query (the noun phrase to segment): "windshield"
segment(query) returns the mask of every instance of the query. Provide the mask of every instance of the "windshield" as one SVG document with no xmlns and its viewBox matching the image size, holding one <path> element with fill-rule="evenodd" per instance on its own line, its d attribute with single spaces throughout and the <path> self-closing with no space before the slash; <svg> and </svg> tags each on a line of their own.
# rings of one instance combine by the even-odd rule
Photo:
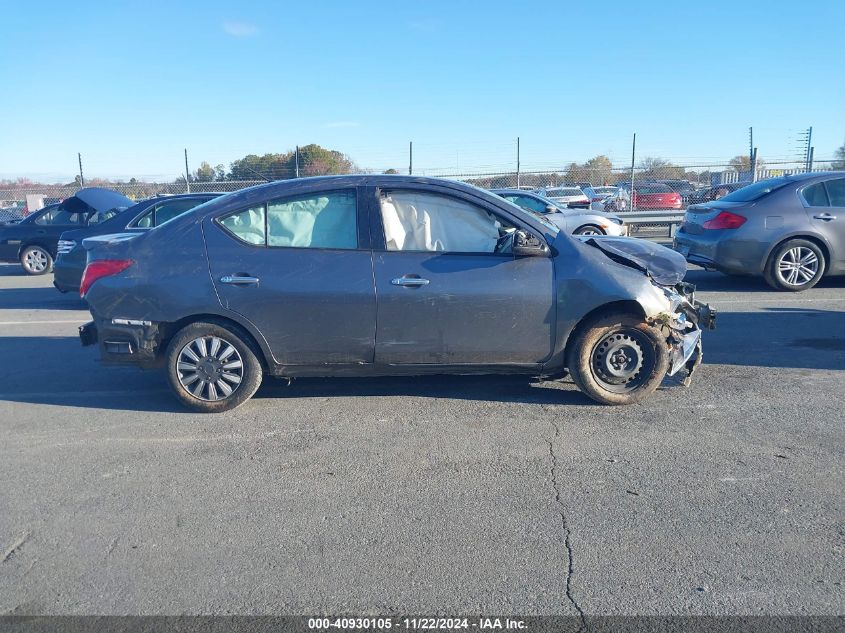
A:
<svg viewBox="0 0 845 633">
<path fill-rule="evenodd" d="M 787 177 L 777 177 L 760 181 L 743 187 L 720 198 L 721 201 L 732 202 L 748 202 L 756 200 L 788 184 L 791 180 Z"/>
</svg>

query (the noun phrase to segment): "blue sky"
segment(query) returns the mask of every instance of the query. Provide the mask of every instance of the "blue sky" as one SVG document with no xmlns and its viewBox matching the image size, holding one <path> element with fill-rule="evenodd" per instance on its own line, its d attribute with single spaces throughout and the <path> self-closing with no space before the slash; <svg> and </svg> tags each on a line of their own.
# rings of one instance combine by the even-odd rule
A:
<svg viewBox="0 0 845 633">
<path fill-rule="evenodd" d="M 248 153 L 280 152 L 312 141 L 348 153 L 363 169 L 407 168 L 408 141 L 415 141 L 415 170 L 471 171 L 513 168 L 516 136 L 521 138 L 523 170 L 552 167 L 606 153 L 620 165 L 630 161 L 631 133 L 638 133 L 638 156 L 660 156 L 681 163 L 724 160 L 747 151 L 748 126 L 753 125 L 761 157 L 771 159 L 796 157 L 798 132 L 812 124 L 816 158 L 830 158 L 845 139 L 845 3 L 840 0 L 793 2 L 515 2 L 219 2 L 28 2 L 1 0 L 0 76 L 5 91 L 0 103 L 0 178 L 27 176 L 49 181 L 73 178 L 77 152 L 82 152 L 87 177 L 176 177 L 183 169 L 182 149 L 187 147 L 193 169 L 203 160 L 226 164 Z"/>
</svg>

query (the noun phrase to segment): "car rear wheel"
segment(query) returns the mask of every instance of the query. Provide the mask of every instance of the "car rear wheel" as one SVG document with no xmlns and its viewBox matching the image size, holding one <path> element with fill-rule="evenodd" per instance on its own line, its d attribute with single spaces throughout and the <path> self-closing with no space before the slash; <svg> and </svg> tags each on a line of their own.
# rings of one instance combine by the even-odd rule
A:
<svg viewBox="0 0 845 633">
<path fill-rule="evenodd" d="M 257 355 L 245 341 L 245 336 L 237 334 L 228 328 L 215 323 L 194 323 L 180 330 L 169 343 L 166 355 L 168 379 L 171 388 L 179 400 L 188 407 L 201 412 L 221 412 L 236 408 L 254 395 L 261 383 L 263 372 Z"/>
<path fill-rule="evenodd" d="M 27 246 L 21 253 L 20 260 L 22 267 L 27 274 L 32 275 L 42 275 L 52 271 L 53 259 L 49 252 L 45 249 L 39 246 Z"/>
<path fill-rule="evenodd" d="M 574 233 L 576 235 L 590 236 L 605 235 L 604 231 L 600 228 L 596 226 L 592 225 L 586 225 L 578 228 Z"/>
<path fill-rule="evenodd" d="M 764 278 L 769 285 L 777 290 L 794 292 L 806 290 L 815 286 L 824 274 L 825 266 L 824 254 L 816 244 L 807 240 L 795 239 L 782 244 L 770 257 L 764 273 Z"/>
<path fill-rule="evenodd" d="M 627 314 L 615 314 L 596 317 L 579 329 L 568 353 L 567 363 L 570 374 L 580 390 L 592 399 L 602 404 L 615 405 L 633 404 L 640 401 L 657 389 L 668 371 L 669 363 L 668 347 L 664 337 L 659 330 L 642 321 L 640 317 Z"/>
</svg>

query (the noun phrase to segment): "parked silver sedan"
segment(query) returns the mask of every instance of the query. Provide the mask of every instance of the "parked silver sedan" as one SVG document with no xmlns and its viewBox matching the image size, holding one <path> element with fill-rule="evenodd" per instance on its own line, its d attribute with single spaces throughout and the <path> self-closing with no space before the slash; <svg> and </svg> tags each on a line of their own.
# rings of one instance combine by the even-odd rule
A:
<svg viewBox="0 0 845 633">
<path fill-rule="evenodd" d="M 800 174 L 773 178 L 750 184 L 714 201 L 690 206 L 674 240 L 674 249 L 679 252 L 691 263 L 731 275 L 761 275 L 769 285 L 778 290 L 795 292 L 810 289 L 826 275 L 845 275 L 845 171 Z"/>
<path fill-rule="evenodd" d="M 543 216 L 567 233 L 578 235 L 594 236 L 599 235 L 624 236 L 628 234 L 628 228 L 620 217 L 610 214 L 594 210 L 569 208 L 539 194 L 517 189 L 493 189 L 492 192 L 526 210 Z"/>
</svg>

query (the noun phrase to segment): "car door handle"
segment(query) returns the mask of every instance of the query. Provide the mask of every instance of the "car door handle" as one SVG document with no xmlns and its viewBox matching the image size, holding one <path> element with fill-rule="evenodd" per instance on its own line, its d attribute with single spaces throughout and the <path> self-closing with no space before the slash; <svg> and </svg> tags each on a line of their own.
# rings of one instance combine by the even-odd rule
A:
<svg viewBox="0 0 845 633">
<path fill-rule="evenodd" d="M 258 277 L 234 275 L 225 275 L 220 278 L 220 282 L 224 284 L 237 285 L 258 285 L 260 281 Z"/>
<path fill-rule="evenodd" d="M 829 221 L 837 219 L 837 216 L 829 214 L 830 213 L 823 213 L 818 215 L 814 215 L 813 218 L 825 221 Z"/>
<path fill-rule="evenodd" d="M 410 287 L 418 287 L 427 285 L 431 282 L 427 279 L 424 279 L 417 276 L 412 276 L 406 275 L 402 277 L 391 279 L 391 285 Z"/>
</svg>

